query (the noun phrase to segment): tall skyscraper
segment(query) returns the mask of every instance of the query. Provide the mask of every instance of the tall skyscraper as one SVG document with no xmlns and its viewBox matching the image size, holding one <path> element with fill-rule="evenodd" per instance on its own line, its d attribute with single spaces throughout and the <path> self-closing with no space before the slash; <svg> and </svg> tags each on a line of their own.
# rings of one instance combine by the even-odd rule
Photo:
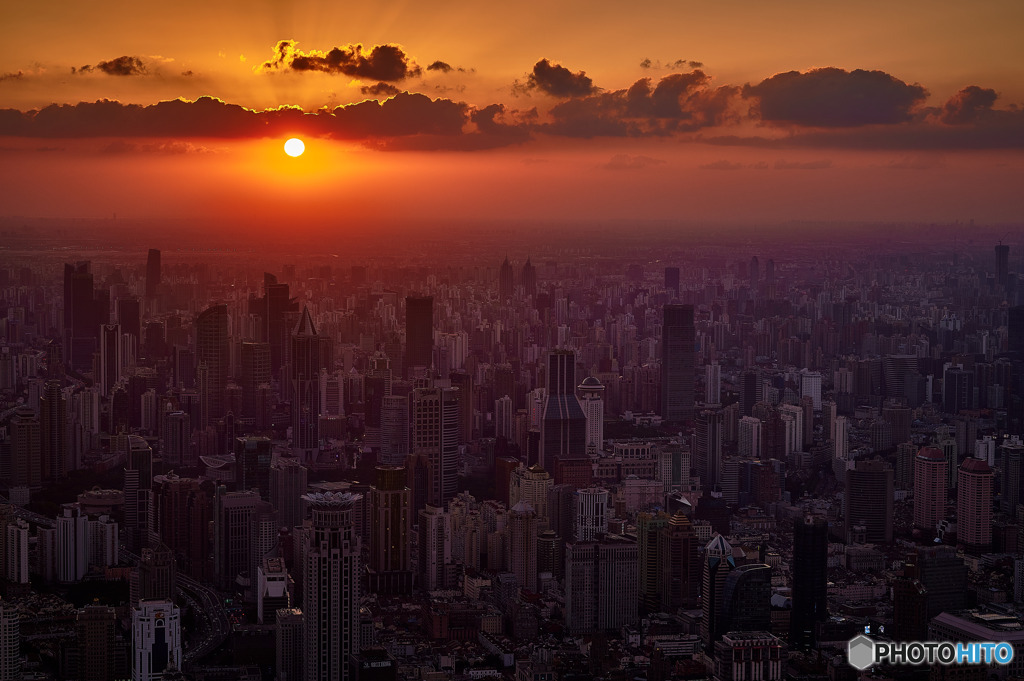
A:
<svg viewBox="0 0 1024 681">
<path fill-rule="evenodd" d="M 300 609 L 292 608 L 280 608 L 275 615 L 276 632 L 275 639 L 275 655 L 277 678 L 283 681 L 289 681 L 293 680 L 301 681 L 305 679 L 303 660 L 305 655 L 303 636 L 303 614 Z"/>
<path fill-rule="evenodd" d="M 705 366 L 705 403 L 709 405 L 721 405 L 721 366 L 716 362 Z"/>
<path fill-rule="evenodd" d="M 721 628 L 721 633 L 733 631 L 771 631 L 771 567 L 765 564 L 752 563 L 739 566 L 726 577 L 722 600 L 724 615 Z"/>
<path fill-rule="evenodd" d="M 68 426 L 67 419 L 67 404 L 60 387 L 60 382 L 56 380 L 48 380 L 40 398 L 40 418 L 41 476 L 44 481 L 51 482 L 64 478 L 69 469 L 69 449 L 67 439 Z"/>
<path fill-rule="evenodd" d="M 130 599 L 132 608 L 137 608 L 141 600 L 163 599 L 168 600 L 172 599 L 175 595 L 177 572 L 173 553 L 167 545 L 161 542 L 154 548 L 143 548 L 138 566 L 130 578 Z"/>
<path fill-rule="evenodd" d="M 847 542 L 852 542 L 852 535 L 862 526 L 866 541 L 870 543 L 891 543 L 893 538 L 893 511 L 894 473 L 892 467 L 881 458 L 856 461 L 855 468 L 846 470 L 846 490 L 844 496 L 844 513 L 846 521 Z"/>
<path fill-rule="evenodd" d="M 913 526 L 927 535 L 934 535 L 938 525 L 945 518 L 948 483 L 948 464 L 942 451 L 935 447 L 925 447 L 920 450 L 915 458 L 914 473 L 914 503 Z"/>
<path fill-rule="evenodd" d="M 0 600 L 0 681 L 21 681 L 21 642 L 20 625 L 21 613 L 18 607 Z"/>
<path fill-rule="evenodd" d="M 532 265 L 529 257 L 528 256 L 526 262 L 524 265 L 521 272 L 523 287 L 524 285 L 525 293 L 528 297 L 535 297 L 537 292 L 536 268 Z"/>
<path fill-rule="evenodd" d="M 236 479 L 238 491 L 258 490 L 260 497 L 265 500 L 270 500 L 270 469 L 273 452 L 273 443 L 268 437 L 246 436 L 236 438 L 234 444 L 234 452 L 236 460 Z"/>
<path fill-rule="evenodd" d="M 200 401 L 206 406 L 202 411 L 204 417 L 213 420 L 223 417 L 225 412 L 225 390 L 227 386 L 228 364 L 228 309 L 226 304 L 212 305 L 197 316 L 195 323 L 197 365 L 206 367 L 205 384 L 200 385 Z M 202 421 L 197 426 L 202 429 L 210 423 Z"/>
<path fill-rule="evenodd" d="M 736 566 L 732 547 L 720 533 L 712 538 L 705 548 L 702 581 L 701 606 L 702 604 L 701 635 L 705 649 L 711 649 L 716 641 L 720 638 L 726 615 L 724 599 L 725 586 L 728 575 Z"/>
<path fill-rule="evenodd" d="M 795 646 L 812 647 L 815 641 L 815 623 L 827 618 L 827 570 L 828 528 L 826 520 L 821 517 L 808 516 L 793 523 L 793 540 L 792 609 L 790 619 L 790 643 Z"/>
<path fill-rule="evenodd" d="M 303 495 L 311 510 L 312 520 L 304 553 L 303 599 L 306 681 L 347 681 L 356 677 L 349 665 L 350 657 L 358 653 L 360 644 L 359 631 L 359 568 L 360 540 L 354 529 L 353 510 L 361 495 L 325 492 Z"/>
<path fill-rule="evenodd" d="M 430 479 L 431 487 L 427 492 L 426 503 L 443 508 L 456 495 L 458 482 L 459 448 L 459 390 L 454 388 L 426 388 L 415 390 L 413 400 L 412 448 L 414 452 L 425 453 L 429 458 L 431 473 Z"/>
<path fill-rule="evenodd" d="M 251 522 L 259 497 L 253 492 L 229 492 L 222 484 L 217 490 L 214 501 L 213 528 L 213 538 L 214 572 L 223 588 L 228 588 L 241 572 L 248 572 L 250 565 L 250 549 L 252 541 Z"/>
<path fill-rule="evenodd" d="M 169 600 L 145 600 L 140 602 L 139 607 L 133 611 L 133 652 L 132 681 L 160 681 L 163 677 L 163 672 L 170 667 L 180 669 L 182 664 L 182 645 L 179 609 Z"/>
<path fill-rule="evenodd" d="M 537 592 L 537 555 L 538 523 L 537 514 L 528 502 L 521 500 L 509 510 L 506 534 L 508 541 L 508 555 L 511 572 L 516 576 L 517 584 L 522 588 L 532 592 Z"/>
<path fill-rule="evenodd" d="M 1005 287 L 1008 275 L 1009 268 L 1008 267 L 1010 246 L 1000 243 L 995 246 L 996 268 L 996 284 L 1001 287 Z"/>
<path fill-rule="evenodd" d="M 548 498 L 554 485 L 554 481 L 550 474 L 537 464 L 528 468 L 520 467 L 511 472 L 508 496 L 508 502 L 510 506 L 515 506 L 521 501 L 526 501 L 537 515 L 539 532 L 549 528 Z"/>
<path fill-rule="evenodd" d="M 115 638 L 117 618 L 114 608 L 100 605 L 89 605 L 77 612 L 76 626 L 79 660 L 79 680 L 84 681 L 111 681 L 119 676 L 116 663 Z"/>
<path fill-rule="evenodd" d="M 703 410 L 698 416 L 696 425 L 694 463 L 704 488 L 709 489 L 722 483 L 722 464 L 723 416 L 721 411 Z"/>
<path fill-rule="evenodd" d="M 64 277 L 64 349 L 63 356 L 68 366 L 77 371 L 86 372 L 91 369 L 93 355 L 98 346 L 99 331 L 100 325 L 109 323 L 109 291 L 98 293 L 94 290 L 94 281 L 90 262 L 84 261 L 73 264 L 65 264 Z"/>
<path fill-rule="evenodd" d="M 575 353 L 568 350 L 554 350 L 547 355 L 547 393 L 544 399 L 541 421 L 539 464 L 554 475 L 556 482 L 570 482 L 561 478 L 561 465 L 567 461 L 586 461 L 589 467 L 589 458 L 586 452 L 586 417 L 575 394 Z"/>
<path fill-rule="evenodd" d="M 671 517 L 659 532 L 660 572 L 659 578 L 660 596 L 660 606 L 664 612 L 673 612 L 681 607 L 694 607 L 701 593 L 702 574 L 696 533 L 688 517 L 680 510 Z"/>
<path fill-rule="evenodd" d="M 182 478 L 172 473 L 165 475 L 159 475 L 154 478 L 153 500 L 153 517 L 154 529 L 160 540 L 168 546 L 174 554 L 181 571 L 196 580 L 208 580 L 210 576 L 209 556 L 211 552 L 209 537 L 209 525 L 212 518 L 213 498 L 215 491 L 211 482 L 203 482 L 190 478 Z"/>
<path fill-rule="evenodd" d="M 303 510 L 300 496 L 305 493 L 307 486 L 308 471 L 296 458 L 279 457 L 271 467 L 269 479 L 270 489 L 270 501 L 279 513 L 279 521 L 282 527 L 293 528 L 301 524 L 303 520 Z"/>
<path fill-rule="evenodd" d="M 573 537 L 575 541 L 580 542 L 594 541 L 598 534 L 606 534 L 608 530 L 608 520 L 612 514 L 609 502 L 609 493 L 607 489 L 594 487 L 578 490 L 573 494 L 574 508 L 575 512 Z"/>
<path fill-rule="evenodd" d="M 399 466 L 378 466 L 376 485 L 371 489 L 370 498 L 372 532 L 370 536 L 369 588 L 372 593 L 410 593 L 412 588 L 412 576 L 410 558 L 410 533 L 412 526 L 411 491 L 406 485 L 406 470 Z"/>
<path fill-rule="evenodd" d="M 760 280 L 760 274 L 759 261 L 756 255 L 751 257 L 749 265 L 749 274 L 750 286 L 756 295 Z"/>
<path fill-rule="evenodd" d="M 957 541 L 968 553 L 977 554 L 987 552 L 991 549 L 992 539 L 992 505 L 994 472 L 985 460 L 969 457 L 961 463 L 958 473 L 957 498 Z"/>
<path fill-rule="evenodd" d="M 271 349 L 269 343 L 259 342 L 242 342 L 239 351 L 239 373 L 238 382 L 242 390 L 242 415 L 252 418 L 256 418 L 259 424 L 262 407 L 259 390 L 261 386 L 271 384 Z"/>
<path fill-rule="evenodd" d="M 418 574 L 420 588 L 427 591 L 442 589 L 446 586 L 446 567 L 451 561 L 451 535 L 450 518 L 441 508 L 428 504 L 418 514 L 417 542 Z"/>
<path fill-rule="evenodd" d="M 432 365 L 433 333 L 433 296 L 416 297 L 409 295 L 406 299 L 406 348 L 404 368 L 407 376 L 411 367 L 424 367 L 429 369 Z"/>
<path fill-rule="evenodd" d="M 693 305 L 667 304 L 663 309 L 661 373 L 662 373 L 661 415 L 666 421 L 677 422 L 693 417 L 694 402 L 695 342 L 694 314 Z"/>
<path fill-rule="evenodd" d="M 379 464 L 393 466 L 402 466 L 410 451 L 409 399 L 407 395 L 391 395 L 383 397 L 381 409 L 381 431 L 380 438 L 381 442 Z"/>
<path fill-rule="evenodd" d="M 604 401 L 603 396 L 606 389 L 596 377 L 591 376 L 584 379 L 582 383 L 578 386 L 580 403 L 586 418 L 586 445 L 588 453 L 600 451 L 603 446 L 604 422 Z"/>
<path fill-rule="evenodd" d="M 133 435 L 127 435 L 128 447 L 125 464 L 124 477 L 124 522 L 126 543 L 130 549 L 137 551 L 148 544 L 149 517 L 153 476 L 153 451 L 144 438 Z"/>
<path fill-rule="evenodd" d="M 643 613 L 659 612 L 661 608 L 662 554 L 661 530 L 668 525 L 669 515 L 660 510 L 657 514 L 642 512 L 637 515 L 637 527 L 636 532 L 638 547 L 638 596 Z"/>
<path fill-rule="evenodd" d="M 270 273 L 264 273 L 264 297 L 258 301 L 260 315 L 263 320 L 263 340 L 271 345 L 271 371 L 274 377 L 278 377 L 285 361 L 288 336 L 292 329 L 289 325 L 290 313 L 298 311 L 298 303 L 290 298 L 289 284 L 279 283 L 276 276 Z"/>
<path fill-rule="evenodd" d="M 565 606 L 565 626 L 572 635 L 582 635 L 604 631 L 619 630 L 622 626 L 636 621 L 638 602 L 638 548 L 635 540 L 619 535 L 605 535 L 600 540 L 576 542 L 566 545 Z"/>
<path fill-rule="evenodd" d="M 506 255 L 499 271 L 498 292 L 499 296 L 499 300 L 504 301 L 512 296 L 514 288 L 514 270 Z"/>
<path fill-rule="evenodd" d="M 147 299 L 153 300 L 157 297 L 162 280 L 161 265 L 161 251 L 157 249 L 149 249 L 147 261 L 145 294 Z"/>
<path fill-rule="evenodd" d="M 319 439 L 320 395 L 319 379 L 323 362 L 321 355 L 322 345 L 307 307 L 303 307 L 300 319 L 291 338 L 292 424 L 292 447 L 294 455 L 305 465 L 315 463 L 319 455 Z"/>
<path fill-rule="evenodd" d="M 763 448 L 762 450 L 761 431 L 762 425 L 760 420 L 751 416 L 744 416 L 739 419 L 738 428 L 738 453 L 741 457 L 762 458 Z"/>
</svg>

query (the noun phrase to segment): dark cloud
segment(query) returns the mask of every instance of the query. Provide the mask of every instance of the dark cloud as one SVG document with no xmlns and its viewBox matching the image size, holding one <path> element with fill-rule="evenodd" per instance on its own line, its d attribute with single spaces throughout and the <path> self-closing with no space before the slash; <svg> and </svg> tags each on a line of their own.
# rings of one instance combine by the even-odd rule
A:
<svg viewBox="0 0 1024 681">
<path fill-rule="evenodd" d="M 620 136 L 662 136 L 718 125 L 737 118 L 732 106 L 738 100 L 738 89 L 731 87 L 711 88 L 709 76 L 699 71 L 671 74 L 661 78 L 655 86 L 649 78 L 640 79 L 627 89 L 600 93 L 559 103 L 551 111 L 552 121 L 544 130 L 549 133 L 573 137 Z"/>
<path fill-rule="evenodd" d="M 602 165 L 602 168 L 610 170 L 642 170 L 651 167 L 665 164 L 666 160 L 640 155 L 617 154 L 611 158 L 608 162 Z"/>
<path fill-rule="evenodd" d="M 421 70 L 405 52 L 401 46 L 393 44 L 375 45 L 368 49 L 360 44 L 352 44 L 341 47 L 335 47 L 326 53 L 315 50 L 304 52 L 297 49 L 295 40 L 281 40 L 275 45 L 273 57 L 258 67 L 258 71 L 269 71 L 320 72 L 345 75 L 379 81 L 397 81 L 421 75 Z"/>
<path fill-rule="evenodd" d="M 395 86 L 384 82 L 379 82 L 373 85 L 363 86 L 360 89 L 362 94 L 377 97 L 389 97 L 397 94 L 402 91 Z"/>
<path fill-rule="evenodd" d="M 451 65 L 443 61 L 437 60 L 428 65 L 426 68 L 427 71 L 440 71 L 446 73 L 450 72 L 454 69 Z"/>
<path fill-rule="evenodd" d="M 831 168 L 832 164 L 831 160 L 825 159 L 806 162 L 795 162 L 780 160 L 775 161 L 773 168 L 777 170 L 807 170 L 826 169 Z"/>
<path fill-rule="evenodd" d="M 994 89 L 985 89 L 978 86 L 968 86 L 949 99 L 942 108 L 941 119 L 943 123 L 958 125 L 972 123 L 990 113 L 998 96 Z"/>
<path fill-rule="evenodd" d="M 126 55 L 107 61 L 101 61 L 94 65 L 84 65 L 78 68 L 72 67 L 72 73 L 87 74 L 95 71 L 114 76 L 137 76 L 148 75 L 150 71 L 146 63 L 139 57 Z"/>
<path fill-rule="evenodd" d="M 794 71 L 775 75 L 754 86 L 748 85 L 743 88 L 744 97 L 755 99 L 758 113 L 762 121 L 772 123 L 785 123 L 815 127 L 850 127 L 878 124 L 891 124 L 909 121 L 913 110 L 923 102 L 928 93 L 922 86 L 908 84 L 882 71 L 857 70 L 849 72 L 842 69 L 829 67 L 809 71 L 805 73 Z"/>
<path fill-rule="evenodd" d="M 700 169 L 709 170 L 725 170 L 730 171 L 743 169 L 745 166 L 740 163 L 731 162 L 725 159 L 705 164 L 699 166 Z"/>
<path fill-rule="evenodd" d="M 20 71 L 16 72 L 12 72 L 0 74 L 0 82 L 11 80 L 18 80 L 24 78 L 24 72 Z"/>
<path fill-rule="evenodd" d="M 558 97 L 581 97 L 596 92 L 592 80 L 582 71 L 574 73 L 568 69 L 558 64 L 552 64 L 546 57 L 535 64 L 532 71 L 528 77 L 526 88 L 531 89 L 538 89 L 548 94 Z"/>
</svg>

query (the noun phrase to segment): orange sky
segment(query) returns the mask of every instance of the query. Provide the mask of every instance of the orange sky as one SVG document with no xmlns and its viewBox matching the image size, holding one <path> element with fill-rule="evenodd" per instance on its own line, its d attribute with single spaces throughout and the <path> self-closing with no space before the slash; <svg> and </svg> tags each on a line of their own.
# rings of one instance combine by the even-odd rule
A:
<svg viewBox="0 0 1024 681">
<path fill-rule="evenodd" d="M 808 219 L 1020 222 L 1024 195 L 1024 2 L 857 2 L 647 2 L 625 11 L 621 3 L 369 3 L 362 5 L 311 0 L 185 1 L 156 7 L 133 2 L 58 0 L 41 9 L 28 2 L 5 8 L 0 34 L 0 142 L 0 211 L 10 215 L 122 215 L 331 223 L 438 218 L 673 218 L 748 222 Z M 299 159 L 286 159 L 280 146 L 290 133 L 305 137 L 309 152 Z M 258 111 L 295 105 L 318 115 L 251 113 L 205 99 L 203 95 Z M 115 100 L 105 109 L 45 106 Z M 180 97 L 188 104 L 153 106 Z M 382 104 L 348 106 L 372 97 Z M 274 62 L 276 44 L 290 42 Z"/>
</svg>

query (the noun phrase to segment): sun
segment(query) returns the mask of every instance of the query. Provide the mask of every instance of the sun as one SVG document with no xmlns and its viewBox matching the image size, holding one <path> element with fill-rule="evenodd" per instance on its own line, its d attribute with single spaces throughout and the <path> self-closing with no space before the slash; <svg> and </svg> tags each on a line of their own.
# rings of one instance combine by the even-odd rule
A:
<svg viewBox="0 0 1024 681">
<path fill-rule="evenodd" d="M 285 153 L 292 157 L 297 157 L 303 154 L 305 149 L 305 146 L 302 140 L 297 138 L 291 138 L 286 141 L 284 145 Z"/>
</svg>

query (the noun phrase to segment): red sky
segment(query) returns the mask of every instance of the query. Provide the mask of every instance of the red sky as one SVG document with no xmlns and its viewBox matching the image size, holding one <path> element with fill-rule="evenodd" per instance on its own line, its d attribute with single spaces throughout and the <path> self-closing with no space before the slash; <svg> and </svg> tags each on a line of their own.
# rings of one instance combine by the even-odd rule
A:
<svg viewBox="0 0 1024 681">
<path fill-rule="evenodd" d="M 33 216 L 212 217 L 228 221 L 350 225 L 402 219 L 695 219 L 751 223 L 794 219 L 1016 222 L 1024 215 L 1024 4 L 1014 1 L 957 2 L 650 2 L 628 10 L 618 2 L 521 3 L 487 6 L 472 2 L 352 4 L 321 1 L 181 2 L 157 8 L 126 2 L 58 0 L 41 9 L 28 3 L 5 9 L 0 64 L 0 213 Z M 281 144 L 292 134 L 305 139 L 308 153 L 297 159 L 285 157 Z"/>
</svg>

